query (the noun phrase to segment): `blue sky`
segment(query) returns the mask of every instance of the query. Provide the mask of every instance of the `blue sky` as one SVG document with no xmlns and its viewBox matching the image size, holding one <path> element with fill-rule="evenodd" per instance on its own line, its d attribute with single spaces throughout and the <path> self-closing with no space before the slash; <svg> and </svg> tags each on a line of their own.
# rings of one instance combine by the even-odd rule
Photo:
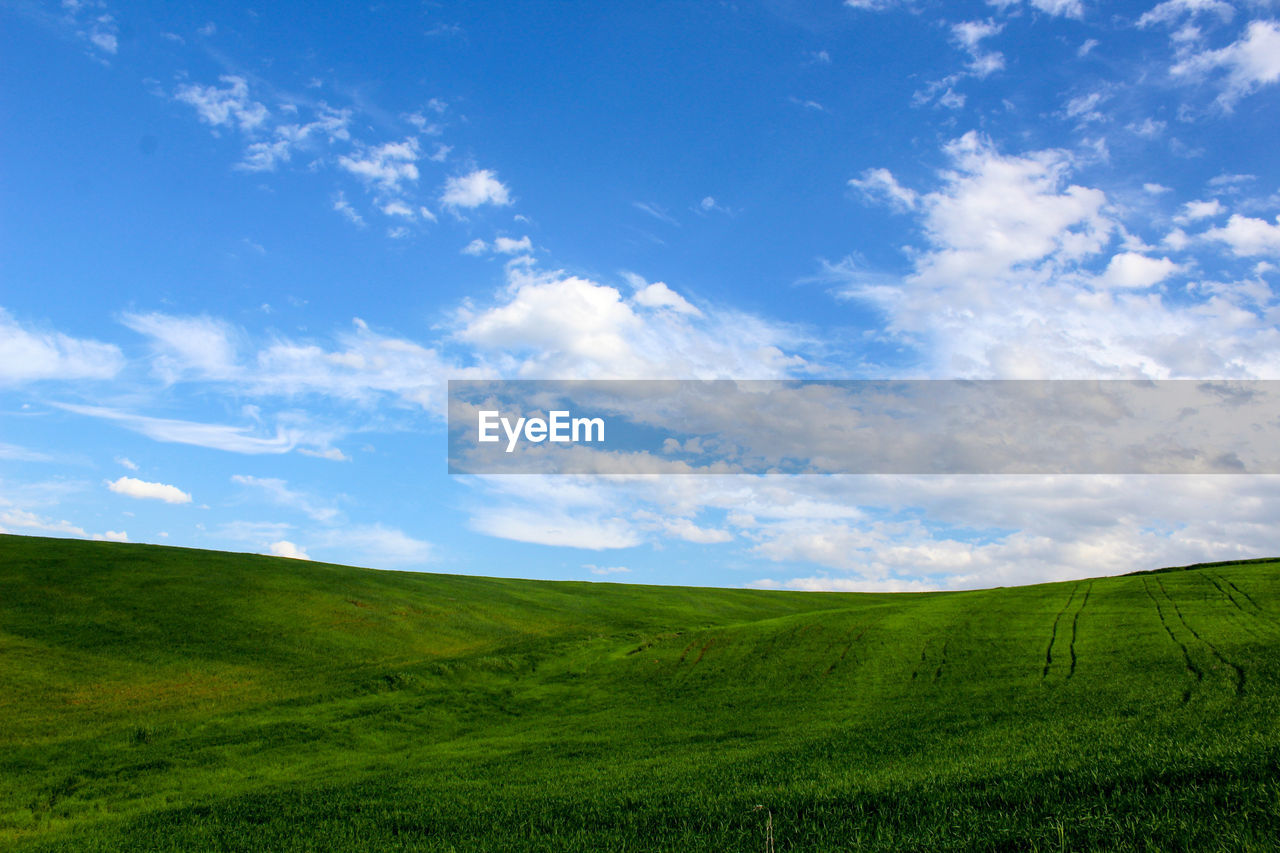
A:
<svg viewBox="0 0 1280 853">
<path fill-rule="evenodd" d="M 379 567 L 528 577 L 836 589 L 953 588 L 1065 578 L 1200 560 L 1276 554 L 1280 484 L 1270 477 L 834 477 L 452 478 L 446 474 L 444 391 L 448 378 L 1280 378 L 1278 101 L 1280 88 L 1280 6 L 1266 2 L 832 2 L 264 5 L 6 1 L 0 5 L 0 115 L 0 530 L 287 554 Z"/>
</svg>

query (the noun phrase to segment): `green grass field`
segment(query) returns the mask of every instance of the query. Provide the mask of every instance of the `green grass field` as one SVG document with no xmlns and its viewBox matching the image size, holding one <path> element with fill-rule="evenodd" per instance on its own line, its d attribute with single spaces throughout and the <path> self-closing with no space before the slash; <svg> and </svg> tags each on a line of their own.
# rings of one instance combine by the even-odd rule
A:
<svg viewBox="0 0 1280 853">
<path fill-rule="evenodd" d="M 211 850 L 620 851 L 763 851 L 770 814 L 777 850 L 1280 850 L 1280 562 L 1229 564 L 1011 589 L 935 594 L 820 594 L 525 581 L 376 571 L 256 556 L 134 545 L 4 536 L 0 538 L 0 848 L 25 851 Z"/>
</svg>

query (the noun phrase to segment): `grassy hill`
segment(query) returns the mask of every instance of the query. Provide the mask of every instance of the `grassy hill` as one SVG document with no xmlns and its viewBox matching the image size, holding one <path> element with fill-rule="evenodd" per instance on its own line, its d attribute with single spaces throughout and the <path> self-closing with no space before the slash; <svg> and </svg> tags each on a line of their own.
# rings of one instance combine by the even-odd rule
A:
<svg viewBox="0 0 1280 853">
<path fill-rule="evenodd" d="M 1229 564 L 1011 589 L 914 595 L 820 594 L 523 581 L 375 571 L 273 558 L 149 546 L 0 536 L 0 848 L 26 851 L 209 850 L 762 851 L 770 816 L 778 850 L 1280 850 L 1280 562 Z"/>
</svg>

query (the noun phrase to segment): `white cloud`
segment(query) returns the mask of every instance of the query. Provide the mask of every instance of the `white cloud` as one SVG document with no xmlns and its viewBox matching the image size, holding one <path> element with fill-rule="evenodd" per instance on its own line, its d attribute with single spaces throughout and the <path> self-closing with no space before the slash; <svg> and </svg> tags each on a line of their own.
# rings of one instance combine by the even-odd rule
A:
<svg viewBox="0 0 1280 853">
<path fill-rule="evenodd" d="M 250 144 L 246 149 L 243 160 L 234 167 L 240 170 L 254 172 L 274 171 L 278 164 L 289 161 L 291 157 L 290 142 L 283 140 L 272 142 L 259 142 Z"/>
<path fill-rule="evenodd" d="M 1277 224 L 1273 225 L 1259 219 L 1233 214 L 1225 227 L 1217 227 L 1204 232 L 1205 237 L 1227 243 L 1236 256 L 1280 255 L 1280 217 L 1277 217 Z"/>
<path fill-rule="evenodd" d="M 270 544 L 268 553 L 274 556 L 305 560 L 309 560 L 313 559 L 305 552 L 305 550 L 289 540 L 280 540 Z"/>
<path fill-rule="evenodd" d="M 460 251 L 464 254 L 476 257 L 483 255 L 488 251 L 488 245 L 483 239 L 475 238 Z"/>
<path fill-rule="evenodd" d="M 214 127 L 235 126 L 242 130 L 252 130 L 260 126 L 267 120 L 269 113 L 265 106 L 250 99 L 247 81 L 242 76 L 224 75 L 219 78 L 227 87 L 220 89 L 215 86 L 185 85 L 179 86 L 175 93 L 175 99 L 193 106 L 202 121 Z"/>
<path fill-rule="evenodd" d="M 924 198 L 925 227 L 938 249 L 923 261 L 920 274 L 927 281 L 971 281 L 978 277 L 999 276 L 1020 265 L 1080 257 L 1101 250 L 1115 225 L 1103 213 L 1105 195 L 1099 190 L 1073 185 L 1062 188 L 1072 160 L 1064 151 L 1046 150 L 1020 157 L 1002 156 L 983 138 L 972 131 L 945 147 L 956 168 L 945 174 L 946 186 Z"/>
<path fill-rule="evenodd" d="M 861 276 L 841 264 L 828 271 L 847 275 L 843 295 L 875 305 L 885 313 L 887 334 L 921 354 L 926 375 L 945 377 L 1066 378 L 1208 376 L 1273 376 L 1280 361 L 1280 334 L 1249 288 L 1190 284 L 1186 291 L 1198 300 L 1190 306 L 1178 295 L 1145 292 L 1140 288 L 1176 271 L 1172 261 L 1121 257 L 1101 278 L 1094 271 L 1097 260 L 1124 231 L 1115 209 L 1101 190 L 1069 182 L 1076 161 L 1068 152 L 1051 149 L 1014 156 L 1000 153 L 982 137 L 971 133 L 945 146 L 952 166 L 939 174 L 939 187 L 919 197 L 915 208 L 925 235 L 924 245 L 907 247 L 914 271 L 900 280 Z M 1259 220 L 1238 219 L 1205 235 L 1230 242 L 1239 254 L 1271 252 L 1273 227 Z M 1164 240 L 1169 249 L 1185 248 L 1190 239 L 1176 231 Z M 1129 241 L 1128 253 L 1142 245 Z"/>
<path fill-rule="evenodd" d="M 113 55 L 117 53 L 118 47 L 118 42 L 116 33 L 99 30 L 90 33 L 89 40 L 97 47 L 105 52 Z"/>
<path fill-rule="evenodd" d="M 1193 17 L 1199 14 L 1215 14 L 1225 22 L 1230 21 L 1235 13 L 1231 4 L 1220 0 L 1165 0 L 1142 15 L 1138 21 L 1138 26 L 1144 28 L 1156 24 L 1172 25 L 1185 17 Z"/>
<path fill-rule="evenodd" d="M 531 252 L 533 248 L 530 238 L 526 235 L 518 239 L 503 237 L 497 237 L 493 242 L 492 247 L 494 252 L 501 254 L 514 254 Z"/>
<path fill-rule="evenodd" d="M 1206 201 L 1192 201 L 1184 204 L 1182 214 L 1175 217 L 1175 221 L 1183 224 L 1202 219 L 1214 217 L 1224 212 L 1225 208 L 1216 198 Z"/>
<path fill-rule="evenodd" d="M 680 313 L 695 316 L 702 316 L 702 312 L 677 293 L 670 288 L 663 282 L 655 282 L 640 287 L 633 296 L 633 301 L 638 305 L 649 308 L 665 308 Z"/>
<path fill-rule="evenodd" d="M 1078 19 L 1083 17 L 1084 9 L 1081 0 L 1030 0 L 1032 7 L 1051 15 Z"/>
<path fill-rule="evenodd" d="M 115 461 L 123 467 L 131 471 L 139 471 L 139 466 L 127 457 L 117 457 Z"/>
<path fill-rule="evenodd" d="M 382 212 L 388 216 L 396 216 L 410 219 L 414 218 L 414 212 L 404 201 L 394 200 L 383 205 Z"/>
<path fill-rule="evenodd" d="M 187 317 L 151 313 L 122 315 L 121 322 L 128 328 L 151 339 L 153 372 L 170 384 L 188 374 L 210 379 L 228 379 L 238 372 L 234 332 L 226 323 L 206 316 Z"/>
<path fill-rule="evenodd" d="M 498 303 L 484 309 L 466 305 L 455 317 L 454 339 L 473 346 L 480 365 L 500 375 L 593 378 L 655 378 L 770 377 L 805 368 L 805 360 L 785 352 L 800 343 L 792 332 L 749 315 L 722 309 L 705 317 L 675 310 L 638 312 L 641 302 L 624 299 L 618 289 L 579 277 L 520 268 L 508 269 L 508 286 Z M 646 291 L 645 300 L 663 297 L 663 291 Z M 678 305 L 673 292 L 665 297 L 669 308 Z"/>
<path fill-rule="evenodd" d="M 598 566 L 594 564 L 583 564 L 583 568 L 587 569 L 593 574 L 602 576 L 615 574 L 630 573 L 630 569 L 623 566 Z"/>
<path fill-rule="evenodd" d="M 1107 98 L 1107 94 L 1103 92 L 1094 92 L 1075 97 L 1068 102 L 1065 108 L 1066 115 L 1071 118 L 1076 118 L 1082 121 L 1101 121 L 1105 119 L 1104 115 L 1097 111 L 1096 107 Z"/>
<path fill-rule="evenodd" d="M 1154 138 L 1163 133 L 1166 127 L 1166 122 L 1152 119 L 1148 117 L 1139 123 L 1133 122 L 1126 125 L 1126 129 L 1138 136 L 1146 138 Z"/>
<path fill-rule="evenodd" d="M 74 30 L 76 36 L 86 41 L 98 51 L 113 56 L 117 54 L 119 47 L 119 29 L 114 16 L 107 11 L 107 5 L 99 0 L 78 0 L 78 2 L 63 2 L 64 21 Z"/>
<path fill-rule="evenodd" d="M 952 36 L 955 42 L 970 54 L 969 72 L 979 78 L 984 78 L 995 72 L 1004 68 L 1005 62 L 1002 53 L 991 51 L 982 51 L 980 42 L 998 34 L 1003 30 L 1003 25 L 988 21 L 968 21 L 952 25 Z"/>
<path fill-rule="evenodd" d="M 588 550 L 623 549 L 641 544 L 644 538 L 622 518 L 596 517 L 581 513 L 562 513 L 534 508 L 493 507 L 480 510 L 472 514 L 470 526 L 473 531 L 498 538 L 547 546 L 573 547 Z"/>
<path fill-rule="evenodd" d="M 678 518 L 665 521 L 663 527 L 667 534 L 683 540 L 697 544 L 716 544 L 732 541 L 734 535 L 726 530 L 700 527 L 688 518 Z"/>
<path fill-rule="evenodd" d="M 508 188 L 498 180 L 496 174 L 490 170 L 476 170 L 465 175 L 448 178 L 441 195 L 441 203 L 447 207 L 474 208 L 486 204 L 501 206 L 509 205 L 511 201 Z"/>
<path fill-rule="evenodd" d="M 87 534 L 84 529 L 65 520 L 57 520 L 38 515 L 28 510 L 6 506 L 0 501 L 0 533 L 27 532 L 48 533 L 87 538 Z"/>
<path fill-rule="evenodd" d="M 1225 48 L 1204 51 L 1190 56 L 1175 64 L 1171 70 L 1172 75 L 1195 80 L 1205 80 L 1218 68 L 1226 69 L 1226 76 L 1218 102 L 1225 109 L 1230 110 L 1236 102 L 1263 86 L 1280 80 L 1280 22 L 1272 20 L 1256 20 L 1249 23 L 1244 37 Z"/>
<path fill-rule="evenodd" d="M 340 156 L 338 162 L 343 169 L 376 185 L 386 192 L 399 192 L 402 184 L 416 182 L 420 175 L 415 162 L 422 156 L 417 138 L 409 137 L 401 141 L 372 147 L 362 146 L 358 154 Z"/>
<path fill-rule="evenodd" d="M 864 196 L 873 201 L 886 201 L 895 209 L 901 211 L 913 210 L 917 205 L 919 198 L 916 192 L 899 184 L 897 180 L 888 169 L 882 168 L 865 169 L 860 178 L 848 180 L 849 186 L 862 192 Z"/>
<path fill-rule="evenodd" d="M 248 475 L 232 475 L 231 482 L 259 491 L 275 504 L 298 510 L 319 522 L 332 523 L 338 518 L 339 512 L 336 508 L 324 505 L 310 495 L 290 488 L 284 480 L 276 478 L 261 478 Z"/>
<path fill-rule="evenodd" d="M 118 531 L 108 530 L 103 533 L 93 535 L 92 539 L 99 541 L 128 542 L 128 536 L 126 531 Z"/>
<path fill-rule="evenodd" d="M 185 492 L 174 486 L 160 483 L 149 482 L 126 476 L 122 476 L 116 480 L 108 483 L 109 490 L 115 493 L 138 499 L 154 499 L 173 504 L 190 503 L 192 499 L 190 494 Z"/>
<path fill-rule="evenodd" d="M 346 526 L 331 529 L 314 537 L 311 548 L 322 547 L 333 550 L 344 560 L 359 565 L 382 568 L 423 566 L 433 560 L 434 548 L 430 543 L 411 537 L 399 529 L 379 524 Z"/>
<path fill-rule="evenodd" d="M 4 309 L 0 307 L 0 384 L 15 384 L 40 380 L 108 379 L 115 377 L 124 366 L 125 360 L 121 352 L 116 346 L 91 340 L 74 338 L 58 332 L 31 330 L 22 326 Z"/>
<path fill-rule="evenodd" d="M 636 201 L 632 203 L 635 208 L 660 221 L 670 225 L 679 227 L 680 223 L 669 214 L 666 210 L 655 204 L 644 202 Z"/>
<path fill-rule="evenodd" d="M 74 413 L 111 421 L 161 442 L 186 444 L 246 454 L 272 454 L 287 453 L 302 446 L 326 450 L 332 434 L 295 427 L 278 426 L 274 436 L 260 437 L 252 434 L 252 428 L 144 416 L 105 407 L 55 403 L 56 407 Z"/>
<path fill-rule="evenodd" d="M 844 5 L 856 9 L 868 11 L 881 11 L 891 9 L 903 5 L 904 0 L 844 0 Z"/>
<path fill-rule="evenodd" d="M 0 460 L 38 462 L 55 461 L 55 457 L 48 454 L 17 445 L 0 442 Z"/>
<path fill-rule="evenodd" d="M 1111 287 L 1120 288 L 1145 288 L 1157 284 L 1180 270 L 1180 266 L 1167 258 L 1156 259 L 1132 252 L 1125 252 L 1112 257 L 1102 277 L 1102 282 Z"/>
<path fill-rule="evenodd" d="M 357 227 L 364 227 L 366 223 L 360 215 L 347 200 L 343 193 L 339 192 L 332 205 L 333 209 Z"/>
</svg>

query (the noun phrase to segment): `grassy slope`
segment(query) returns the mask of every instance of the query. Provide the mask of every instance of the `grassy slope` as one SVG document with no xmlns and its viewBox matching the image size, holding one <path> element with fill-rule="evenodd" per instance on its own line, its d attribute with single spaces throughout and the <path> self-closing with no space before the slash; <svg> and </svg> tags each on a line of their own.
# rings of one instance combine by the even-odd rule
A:
<svg viewBox="0 0 1280 853">
<path fill-rule="evenodd" d="M 272 558 L 143 546 L 3 536 L 0 540 L 0 847 L 22 850 L 763 850 L 764 805 L 772 812 L 778 850 L 1113 849 L 1276 849 L 1280 835 L 1280 564 L 1255 563 L 981 592 L 914 595 L 836 595 L 537 582 L 381 572 Z"/>
</svg>

